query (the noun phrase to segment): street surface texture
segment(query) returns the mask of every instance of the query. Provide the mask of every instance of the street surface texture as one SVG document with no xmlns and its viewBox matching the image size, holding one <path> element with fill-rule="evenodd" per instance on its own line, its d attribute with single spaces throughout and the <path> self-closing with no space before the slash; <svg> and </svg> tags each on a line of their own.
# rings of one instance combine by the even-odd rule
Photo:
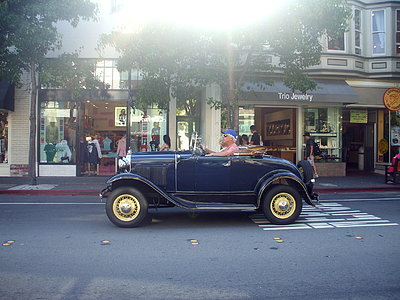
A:
<svg viewBox="0 0 400 300">
<path fill-rule="evenodd" d="M 192 213 L 176 208 L 153 210 L 146 224 L 140 228 L 124 229 L 114 226 L 106 217 L 103 204 L 94 196 L 28 196 L 0 195 L 0 299 L 400 299 L 400 225 L 400 194 L 383 192 L 364 194 L 322 194 L 321 206 L 313 208 L 305 204 L 302 216 L 294 226 L 307 226 L 307 230 L 281 229 L 275 229 L 254 212 L 210 212 Z"/>
</svg>

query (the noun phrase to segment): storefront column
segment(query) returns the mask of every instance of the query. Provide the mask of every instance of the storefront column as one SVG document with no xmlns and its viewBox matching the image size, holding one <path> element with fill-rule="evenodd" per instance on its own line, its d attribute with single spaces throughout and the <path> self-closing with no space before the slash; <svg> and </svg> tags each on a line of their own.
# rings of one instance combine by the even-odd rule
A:
<svg viewBox="0 0 400 300">
<path fill-rule="evenodd" d="M 203 99 L 201 103 L 201 135 L 203 139 L 203 143 L 210 149 L 217 151 L 220 149 L 220 145 L 219 141 L 221 134 L 221 110 L 217 110 L 210 107 L 207 103 L 206 99 L 212 97 L 214 100 L 221 101 L 221 91 L 220 87 L 216 84 L 212 84 L 206 87 Z"/>
<path fill-rule="evenodd" d="M 303 154 L 303 147 L 304 139 L 303 134 L 305 133 L 301 130 L 304 128 L 304 111 L 303 107 L 298 107 L 297 112 L 297 124 L 296 143 L 296 160 L 297 162 L 303 159 L 304 159 Z"/>
<path fill-rule="evenodd" d="M 171 149 L 176 150 L 176 131 L 177 133 L 176 126 L 176 117 L 177 113 L 176 106 L 176 98 L 172 96 L 171 91 L 170 94 L 170 98 L 168 116 L 168 134 L 170 138 L 171 142 Z"/>
</svg>

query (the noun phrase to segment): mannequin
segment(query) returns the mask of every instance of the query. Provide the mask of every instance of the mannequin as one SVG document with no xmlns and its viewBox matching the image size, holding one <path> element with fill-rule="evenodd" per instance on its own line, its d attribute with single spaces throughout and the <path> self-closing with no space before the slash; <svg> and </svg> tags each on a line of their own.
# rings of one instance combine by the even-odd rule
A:
<svg viewBox="0 0 400 300">
<path fill-rule="evenodd" d="M 121 139 L 117 141 L 117 155 L 120 157 L 125 157 L 126 155 L 126 138 L 124 134 Z"/>
<path fill-rule="evenodd" d="M 56 146 L 56 152 L 57 150 L 56 159 L 57 162 L 68 163 L 70 162 L 72 155 L 71 151 L 66 140 L 61 140 Z"/>
<path fill-rule="evenodd" d="M 56 145 L 58 141 L 59 132 L 55 121 L 51 121 L 49 125 L 46 126 L 46 142 L 49 143 Z"/>
</svg>

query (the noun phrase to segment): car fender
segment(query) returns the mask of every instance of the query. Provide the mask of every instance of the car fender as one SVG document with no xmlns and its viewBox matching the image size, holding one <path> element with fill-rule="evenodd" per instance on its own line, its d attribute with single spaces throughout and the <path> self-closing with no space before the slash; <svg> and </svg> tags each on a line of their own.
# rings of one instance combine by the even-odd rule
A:
<svg viewBox="0 0 400 300">
<path fill-rule="evenodd" d="M 272 185 L 276 181 L 282 179 L 289 180 L 295 183 L 299 191 L 306 203 L 310 205 L 315 206 L 312 202 L 311 198 L 307 191 L 307 188 L 303 181 L 292 173 L 285 170 L 277 170 L 272 173 L 267 174 L 260 180 L 259 184 L 257 202 L 257 206 L 260 207 L 261 203 L 262 197 L 267 188 Z"/>
<path fill-rule="evenodd" d="M 193 205 L 190 203 L 172 195 L 166 192 L 155 184 L 146 178 L 137 174 L 131 173 L 122 173 L 114 176 L 107 180 L 107 182 L 106 182 L 109 187 L 116 182 L 123 180 L 126 181 L 138 181 L 145 184 L 157 193 L 164 198 L 177 206 L 188 209 L 192 209 L 195 208 L 194 203 Z M 109 190 L 111 190 L 110 187 Z"/>
</svg>

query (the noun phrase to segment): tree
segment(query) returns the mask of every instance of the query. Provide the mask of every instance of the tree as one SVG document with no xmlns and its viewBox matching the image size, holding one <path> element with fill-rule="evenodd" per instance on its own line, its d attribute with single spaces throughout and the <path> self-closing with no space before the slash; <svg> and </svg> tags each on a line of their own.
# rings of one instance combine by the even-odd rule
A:
<svg viewBox="0 0 400 300">
<path fill-rule="evenodd" d="M 238 99 L 245 96 L 241 89 L 246 80 L 255 83 L 271 83 L 272 77 L 283 76 L 285 85 L 294 90 L 305 92 L 316 88 L 316 83 L 309 78 L 305 71 L 308 67 L 319 64 L 322 47 L 320 43 L 321 36 L 328 34 L 333 37 L 346 31 L 350 14 L 350 10 L 345 0 L 291 0 L 273 15 L 246 25 L 238 26 L 229 30 L 213 30 L 189 29 L 173 24 L 145 24 L 141 31 L 132 34 L 112 33 L 103 37 L 102 42 L 112 44 L 121 54 L 119 69 L 137 68 L 141 71 L 143 78 L 137 99 L 141 105 L 154 103 L 166 107 L 171 95 L 177 96 L 177 91 L 184 90 L 190 86 L 201 87 L 214 81 L 221 86 L 223 92 L 222 103 L 210 98 L 208 103 L 216 108 L 226 108 L 228 117 L 228 127 L 238 130 Z M 279 65 L 274 65 L 267 59 L 272 56 L 279 57 Z M 180 97 L 190 99 L 183 92 Z"/>
<path fill-rule="evenodd" d="M 36 130 L 36 114 L 37 80 L 36 76 L 39 65 L 44 62 L 46 54 L 50 51 L 61 47 L 61 38 L 57 31 L 56 23 L 60 21 L 68 21 L 72 26 L 76 26 L 81 19 L 85 20 L 94 19 L 97 9 L 96 5 L 87 0 L 70 0 L 66 1 L 52 0 L 0 0 L 0 78 L 9 80 L 16 83 L 20 83 L 22 72 L 26 71 L 30 73 L 31 81 L 30 133 L 30 146 L 29 157 L 30 175 L 32 178 L 32 184 L 36 184 L 35 156 Z"/>
</svg>

